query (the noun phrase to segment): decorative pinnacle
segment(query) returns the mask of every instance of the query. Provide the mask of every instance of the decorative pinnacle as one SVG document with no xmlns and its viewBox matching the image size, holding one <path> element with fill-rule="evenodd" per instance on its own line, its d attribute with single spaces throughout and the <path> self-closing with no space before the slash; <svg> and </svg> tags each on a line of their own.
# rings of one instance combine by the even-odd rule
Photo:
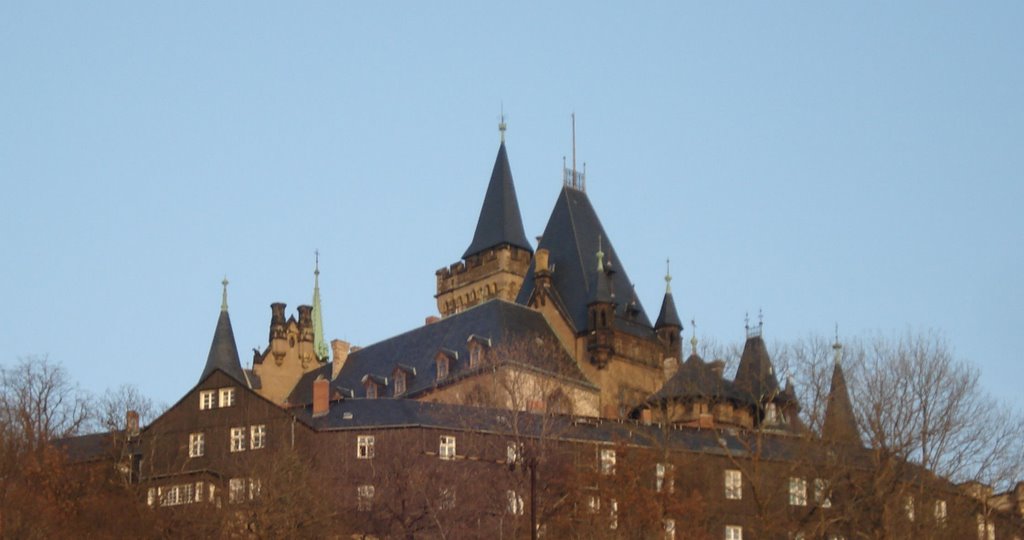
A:
<svg viewBox="0 0 1024 540">
<path fill-rule="evenodd" d="M 223 288 L 222 293 L 222 300 L 221 311 L 228 311 L 227 296 L 227 287 L 229 283 L 228 279 L 225 275 L 221 283 Z"/>
<path fill-rule="evenodd" d="M 318 264 L 319 258 L 319 253 L 318 249 L 316 250 L 315 251 L 315 268 L 314 272 L 315 276 L 319 276 L 319 268 Z"/>
<path fill-rule="evenodd" d="M 834 361 L 837 365 L 841 363 L 842 350 L 842 346 L 839 341 L 838 334 L 838 323 L 836 323 L 835 330 L 835 341 L 832 347 L 834 351 Z"/>
<path fill-rule="evenodd" d="M 763 312 L 761 308 L 759 308 L 758 316 L 759 322 L 759 327 L 763 327 Z"/>
<path fill-rule="evenodd" d="M 692 349 L 692 352 L 695 356 L 697 353 L 697 347 L 698 341 L 696 337 L 695 332 L 696 327 L 695 318 L 691 318 L 691 324 L 692 336 L 690 341 Z"/>
<path fill-rule="evenodd" d="M 604 265 L 603 263 L 604 253 L 602 250 L 602 237 L 603 236 L 599 235 L 599 242 L 597 254 L 596 254 L 598 262 L 597 267 L 598 272 L 604 272 Z"/>
<path fill-rule="evenodd" d="M 750 326 L 749 321 L 749 312 L 745 312 L 745 329 L 749 330 Z"/>
<path fill-rule="evenodd" d="M 505 141 L 505 133 L 507 129 L 507 124 L 505 121 L 505 117 L 503 111 L 503 104 L 502 106 L 502 110 L 498 127 L 500 134 L 500 142 L 503 144 Z"/>
<path fill-rule="evenodd" d="M 670 283 L 672 279 L 670 272 L 670 259 L 666 258 L 666 273 L 665 277 L 666 287 L 666 294 L 671 294 L 671 288 Z"/>
</svg>

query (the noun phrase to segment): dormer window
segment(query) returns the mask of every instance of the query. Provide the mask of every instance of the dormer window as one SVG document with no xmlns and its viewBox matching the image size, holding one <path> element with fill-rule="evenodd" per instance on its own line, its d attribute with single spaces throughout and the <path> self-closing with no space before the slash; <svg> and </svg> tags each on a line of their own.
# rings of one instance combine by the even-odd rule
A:
<svg viewBox="0 0 1024 540">
<path fill-rule="evenodd" d="M 449 370 L 449 361 L 447 357 L 443 356 L 439 356 L 437 359 L 437 380 L 442 380 L 447 378 Z"/>
<path fill-rule="evenodd" d="M 491 340 L 474 334 L 469 337 L 467 341 L 467 348 L 469 352 L 469 364 L 470 368 L 476 368 L 482 365 L 485 349 L 491 347 Z"/>
<path fill-rule="evenodd" d="M 363 377 L 361 381 L 364 387 L 365 393 L 365 397 L 368 399 L 376 399 L 380 396 L 380 387 L 386 387 L 388 379 L 370 374 L 368 374 Z"/>
<path fill-rule="evenodd" d="M 458 360 L 458 352 L 445 348 L 441 348 L 435 356 L 436 370 L 436 380 L 439 381 L 446 379 L 454 367 L 453 363 Z"/>
<path fill-rule="evenodd" d="M 371 381 L 367 381 L 365 388 L 366 398 L 369 399 L 376 399 L 378 394 L 377 389 L 377 384 Z"/>
<path fill-rule="evenodd" d="M 394 387 L 394 395 L 397 396 L 404 394 L 406 391 L 406 376 L 405 372 L 399 370 L 395 372 Z"/>
</svg>

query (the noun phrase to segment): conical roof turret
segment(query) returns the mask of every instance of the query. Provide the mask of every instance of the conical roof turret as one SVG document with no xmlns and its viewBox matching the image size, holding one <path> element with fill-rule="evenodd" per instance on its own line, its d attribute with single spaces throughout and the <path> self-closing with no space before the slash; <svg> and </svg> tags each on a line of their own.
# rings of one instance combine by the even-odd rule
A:
<svg viewBox="0 0 1024 540">
<path fill-rule="evenodd" d="M 228 282 L 226 278 L 222 282 L 223 288 L 222 305 L 206 363 L 200 379 L 201 382 L 214 371 L 219 369 L 242 384 L 246 384 L 246 379 L 242 369 L 227 306 L 227 288 Z"/>
<path fill-rule="evenodd" d="M 682 328 L 682 324 L 677 312 L 672 293 L 670 283 L 672 279 L 670 272 L 667 271 L 665 276 L 666 286 L 666 290 L 658 317 L 654 327 L 656 329 L 671 326 Z"/>
<path fill-rule="evenodd" d="M 472 242 L 463 255 L 464 259 L 494 247 L 505 244 L 520 248 L 532 253 L 533 250 L 525 234 L 510 166 L 504 141 L 501 141 Z"/>
<path fill-rule="evenodd" d="M 835 353 L 835 359 L 822 429 L 822 437 L 826 442 L 858 446 L 862 446 L 862 440 L 859 431 L 841 363 L 841 346 L 837 341 L 833 346 Z"/>
</svg>

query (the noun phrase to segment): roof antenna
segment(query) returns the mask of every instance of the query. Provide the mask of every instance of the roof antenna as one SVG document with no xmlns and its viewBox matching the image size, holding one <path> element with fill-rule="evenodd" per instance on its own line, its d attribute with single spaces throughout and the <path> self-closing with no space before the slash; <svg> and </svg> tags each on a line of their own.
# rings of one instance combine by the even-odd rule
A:
<svg viewBox="0 0 1024 540">
<path fill-rule="evenodd" d="M 499 125 L 498 129 L 500 133 L 500 143 L 503 144 L 505 143 L 505 133 L 507 128 L 507 124 L 505 121 L 505 117 L 503 111 L 503 101 L 501 104 L 501 111 Z"/>
</svg>

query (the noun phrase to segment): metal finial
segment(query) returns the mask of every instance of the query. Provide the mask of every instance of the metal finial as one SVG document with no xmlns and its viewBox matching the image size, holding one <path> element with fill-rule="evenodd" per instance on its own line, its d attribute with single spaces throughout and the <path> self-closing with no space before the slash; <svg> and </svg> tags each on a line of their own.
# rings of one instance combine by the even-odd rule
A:
<svg viewBox="0 0 1024 540">
<path fill-rule="evenodd" d="M 507 124 L 505 121 L 505 117 L 503 111 L 503 102 L 501 105 L 501 111 L 499 125 L 498 129 L 500 133 L 500 142 L 503 144 L 505 141 L 505 133 L 507 128 Z"/>
<path fill-rule="evenodd" d="M 603 263 L 604 253 L 602 250 L 602 235 L 599 235 L 599 241 L 598 250 L 596 254 L 598 263 L 597 268 L 598 272 L 604 272 L 604 265 Z"/>
<path fill-rule="evenodd" d="M 666 273 L 665 277 L 666 287 L 666 294 L 671 294 L 671 288 L 670 284 L 672 277 L 670 271 L 670 259 L 666 258 Z"/>
<path fill-rule="evenodd" d="M 749 322 L 749 312 L 745 312 L 745 329 L 748 330 L 749 330 L 750 327 Z"/>
<path fill-rule="evenodd" d="M 222 281 L 222 288 L 223 286 L 222 295 L 222 300 L 221 311 L 228 311 L 227 296 L 227 287 L 229 283 L 228 279 L 225 275 Z"/>
<path fill-rule="evenodd" d="M 319 268 L 318 264 L 319 260 L 319 253 L 318 249 L 316 250 L 315 251 L 315 269 L 314 273 L 317 277 L 319 274 Z"/>
<path fill-rule="evenodd" d="M 695 318 L 691 318 L 691 324 L 692 336 L 690 341 L 692 349 L 692 352 L 695 356 L 697 353 L 697 347 L 698 341 L 696 337 L 696 331 L 695 333 L 696 327 Z"/>
<path fill-rule="evenodd" d="M 763 328 L 763 312 L 761 308 L 759 308 L 758 316 L 759 322 L 758 326 Z"/>
<path fill-rule="evenodd" d="M 834 351 L 834 361 L 837 365 L 841 362 L 842 350 L 842 346 L 839 341 L 838 332 L 838 323 L 836 323 L 835 328 L 835 341 L 832 347 Z"/>
</svg>

